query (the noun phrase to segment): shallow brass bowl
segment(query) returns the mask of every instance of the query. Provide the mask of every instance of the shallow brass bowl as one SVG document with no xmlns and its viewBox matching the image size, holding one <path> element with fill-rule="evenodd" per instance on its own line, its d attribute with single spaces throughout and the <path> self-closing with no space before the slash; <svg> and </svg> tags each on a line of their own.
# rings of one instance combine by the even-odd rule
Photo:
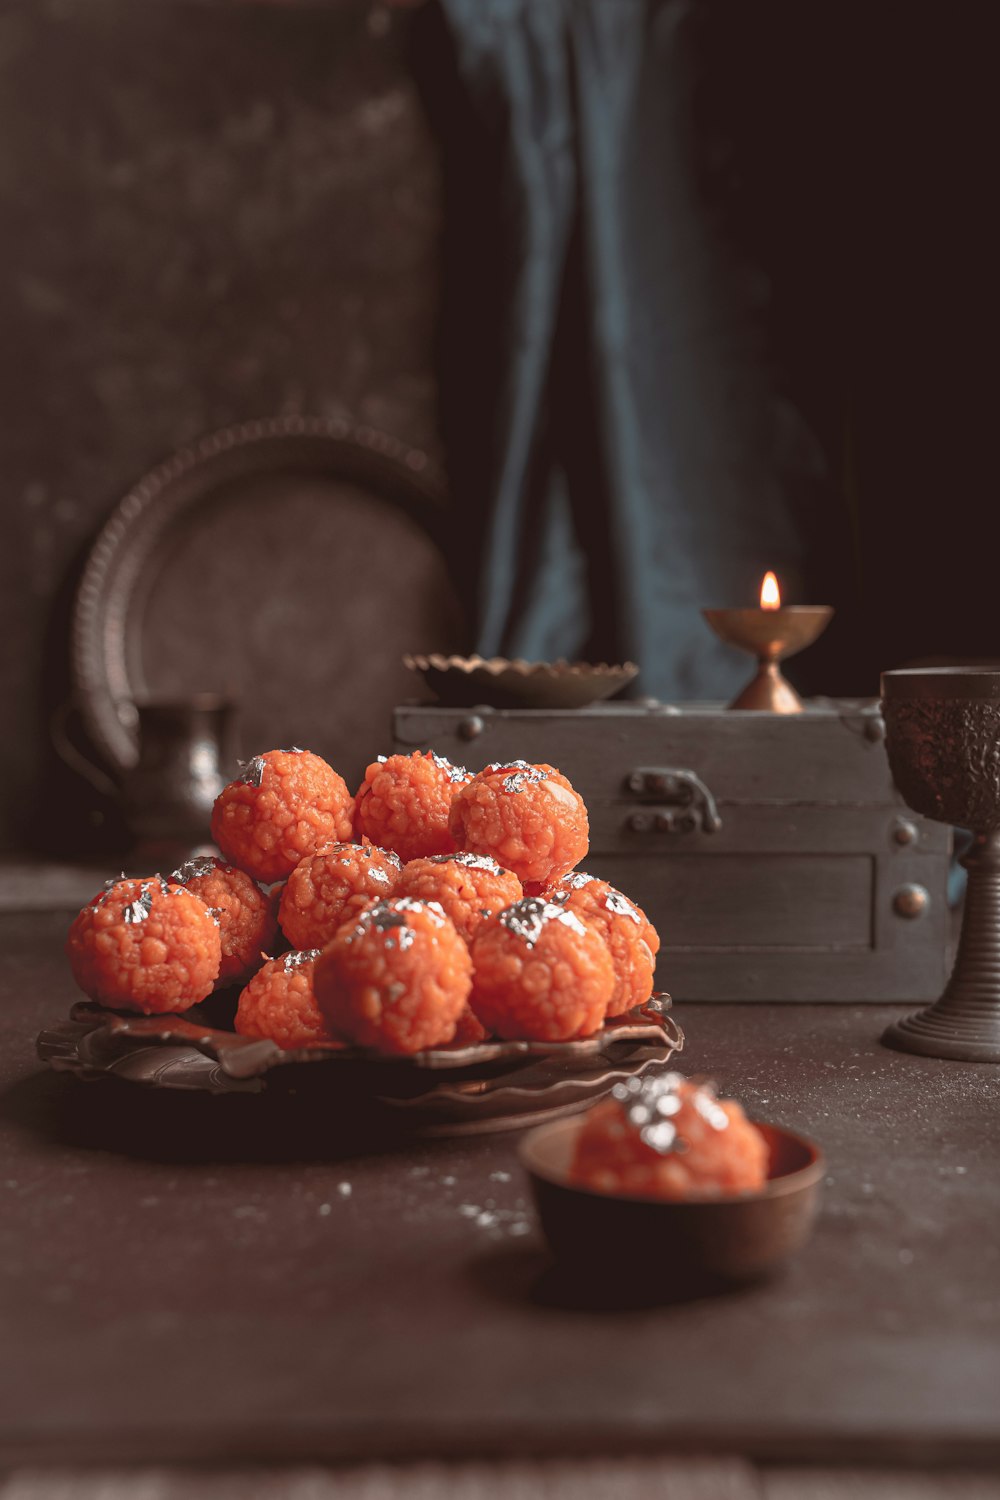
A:
<svg viewBox="0 0 1000 1500">
<path fill-rule="evenodd" d="M 583 707 L 607 698 L 619 691 L 637 676 L 640 668 L 632 662 L 615 665 L 603 663 L 533 662 L 517 659 L 433 655 L 404 655 L 404 665 L 423 676 L 440 701 L 447 706 L 477 706 L 571 709 Z"/>
</svg>

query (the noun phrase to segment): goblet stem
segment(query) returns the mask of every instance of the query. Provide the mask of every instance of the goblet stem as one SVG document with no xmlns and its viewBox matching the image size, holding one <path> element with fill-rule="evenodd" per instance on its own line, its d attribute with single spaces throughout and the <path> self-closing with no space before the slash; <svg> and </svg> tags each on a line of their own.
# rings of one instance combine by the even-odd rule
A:
<svg viewBox="0 0 1000 1500">
<path fill-rule="evenodd" d="M 894 1047 L 927 1056 L 972 1061 L 1000 1061 L 1000 829 L 977 835 L 971 849 L 961 861 L 969 874 L 958 951 L 953 971 L 943 995 L 934 1005 L 890 1026 L 882 1039 Z"/>
<path fill-rule="evenodd" d="M 798 713 L 803 711 L 803 705 L 799 696 L 783 676 L 777 660 L 772 658 L 759 657 L 756 676 L 728 706 L 734 710 L 762 710 L 781 713 Z"/>
</svg>

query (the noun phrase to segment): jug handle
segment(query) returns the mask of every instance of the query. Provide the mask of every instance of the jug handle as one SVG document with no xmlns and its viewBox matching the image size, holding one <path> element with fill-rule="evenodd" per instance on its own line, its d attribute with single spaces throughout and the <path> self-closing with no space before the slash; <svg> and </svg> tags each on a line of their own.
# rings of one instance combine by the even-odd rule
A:
<svg viewBox="0 0 1000 1500">
<path fill-rule="evenodd" d="M 50 736 L 54 749 L 64 764 L 81 776 L 93 787 L 103 795 L 117 797 L 120 789 L 113 778 L 88 758 L 72 741 L 67 730 L 68 720 L 76 708 L 72 700 L 66 700 L 52 711 L 49 721 Z"/>
</svg>

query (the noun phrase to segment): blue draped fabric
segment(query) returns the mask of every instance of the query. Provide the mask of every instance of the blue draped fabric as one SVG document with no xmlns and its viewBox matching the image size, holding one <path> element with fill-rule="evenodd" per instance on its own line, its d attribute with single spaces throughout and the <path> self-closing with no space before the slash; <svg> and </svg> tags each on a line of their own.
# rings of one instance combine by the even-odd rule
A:
<svg viewBox="0 0 1000 1500">
<path fill-rule="evenodd" d="M 712 144 L 698 116 L 704 73 L 694 0 L 439 0 L 433 99 L 445 151 L 446 237 L 444 264 L 443 406 L 456 512 L 456 559 L 475 626 L 471 646 L 485 654 L 639 661 L 639 691 L 663 698 L 726 696 L 747 678 L 747 663 L 712 637 L 699 616 L 702 604 L 753 604 L 763 571 L 776 569 L 791 601 L 805 602 L 802 589 L 830 592 L 844 528 L 818 445 L 772 370 L 765 334 L 770 285 L 766 274 L 730 246 L 712 188 Z"/>
</svg>

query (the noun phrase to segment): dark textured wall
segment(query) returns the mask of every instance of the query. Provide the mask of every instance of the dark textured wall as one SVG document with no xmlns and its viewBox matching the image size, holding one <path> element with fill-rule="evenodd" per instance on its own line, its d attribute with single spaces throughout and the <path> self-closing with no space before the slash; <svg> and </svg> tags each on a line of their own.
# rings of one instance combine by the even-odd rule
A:
<svg viewBox="0 0 1000 1500">
<path fill-rule="evenodd" d="M 437 454 L 433 337 L 438 302 L 441 157 L 423 116 L 435 83 L 402 18 L 357 0 L 0 0 L 0 700 L 0 846 L 31 837 L 37 790 L 80 802 L 80 784 L 59 770 L 48 748 L 47 712 L 65 696 L 69 598 L 81 555 L 105 515 L 137 477 L 189 438 L 241 419 L 284 412 L 346 413 Z M 701 41 L 692 144 L 704 173 L 703 212 L 733 253 L 734 277 L 768 289 L 753 333 L 779 386 L 819 439 L 832 486 L 850 524 L 837 622 L 805 661 L 810 691 L 872 692 L 879 668 L 924 655 L 1000 656 L 992 531 L 991 310 L 995 269 L 984 247 L 993 134 L 986 120 L 989 6 L 897 7 L 885 0 L 663 0 L 694 16 Z M 473 296 L 497 297 L 483 263 L 464 267 Z M 466 318 L 469 358 L 482 357 L 479 322 Z"/>
<path fill-rule="evenodd" d="M 316 7 L 135 0 L 5 0 L 0 6 L 0 592 L 2 737 L 0 843 L 24 839 L 39 768 L 48 768 L 43 716 L 63 688 L 68 589 L 81 552 L 112 505 L 145 470 L 194 436 L 239 419 L 284 412 L 351 415 L 423 448 L 433 444 L 435 399 L 430 354 L 436 290 L 438 164 L 403 56 L 403 27 L 372 24 L 368 4 L 342 0 Z"/>
</svg>

